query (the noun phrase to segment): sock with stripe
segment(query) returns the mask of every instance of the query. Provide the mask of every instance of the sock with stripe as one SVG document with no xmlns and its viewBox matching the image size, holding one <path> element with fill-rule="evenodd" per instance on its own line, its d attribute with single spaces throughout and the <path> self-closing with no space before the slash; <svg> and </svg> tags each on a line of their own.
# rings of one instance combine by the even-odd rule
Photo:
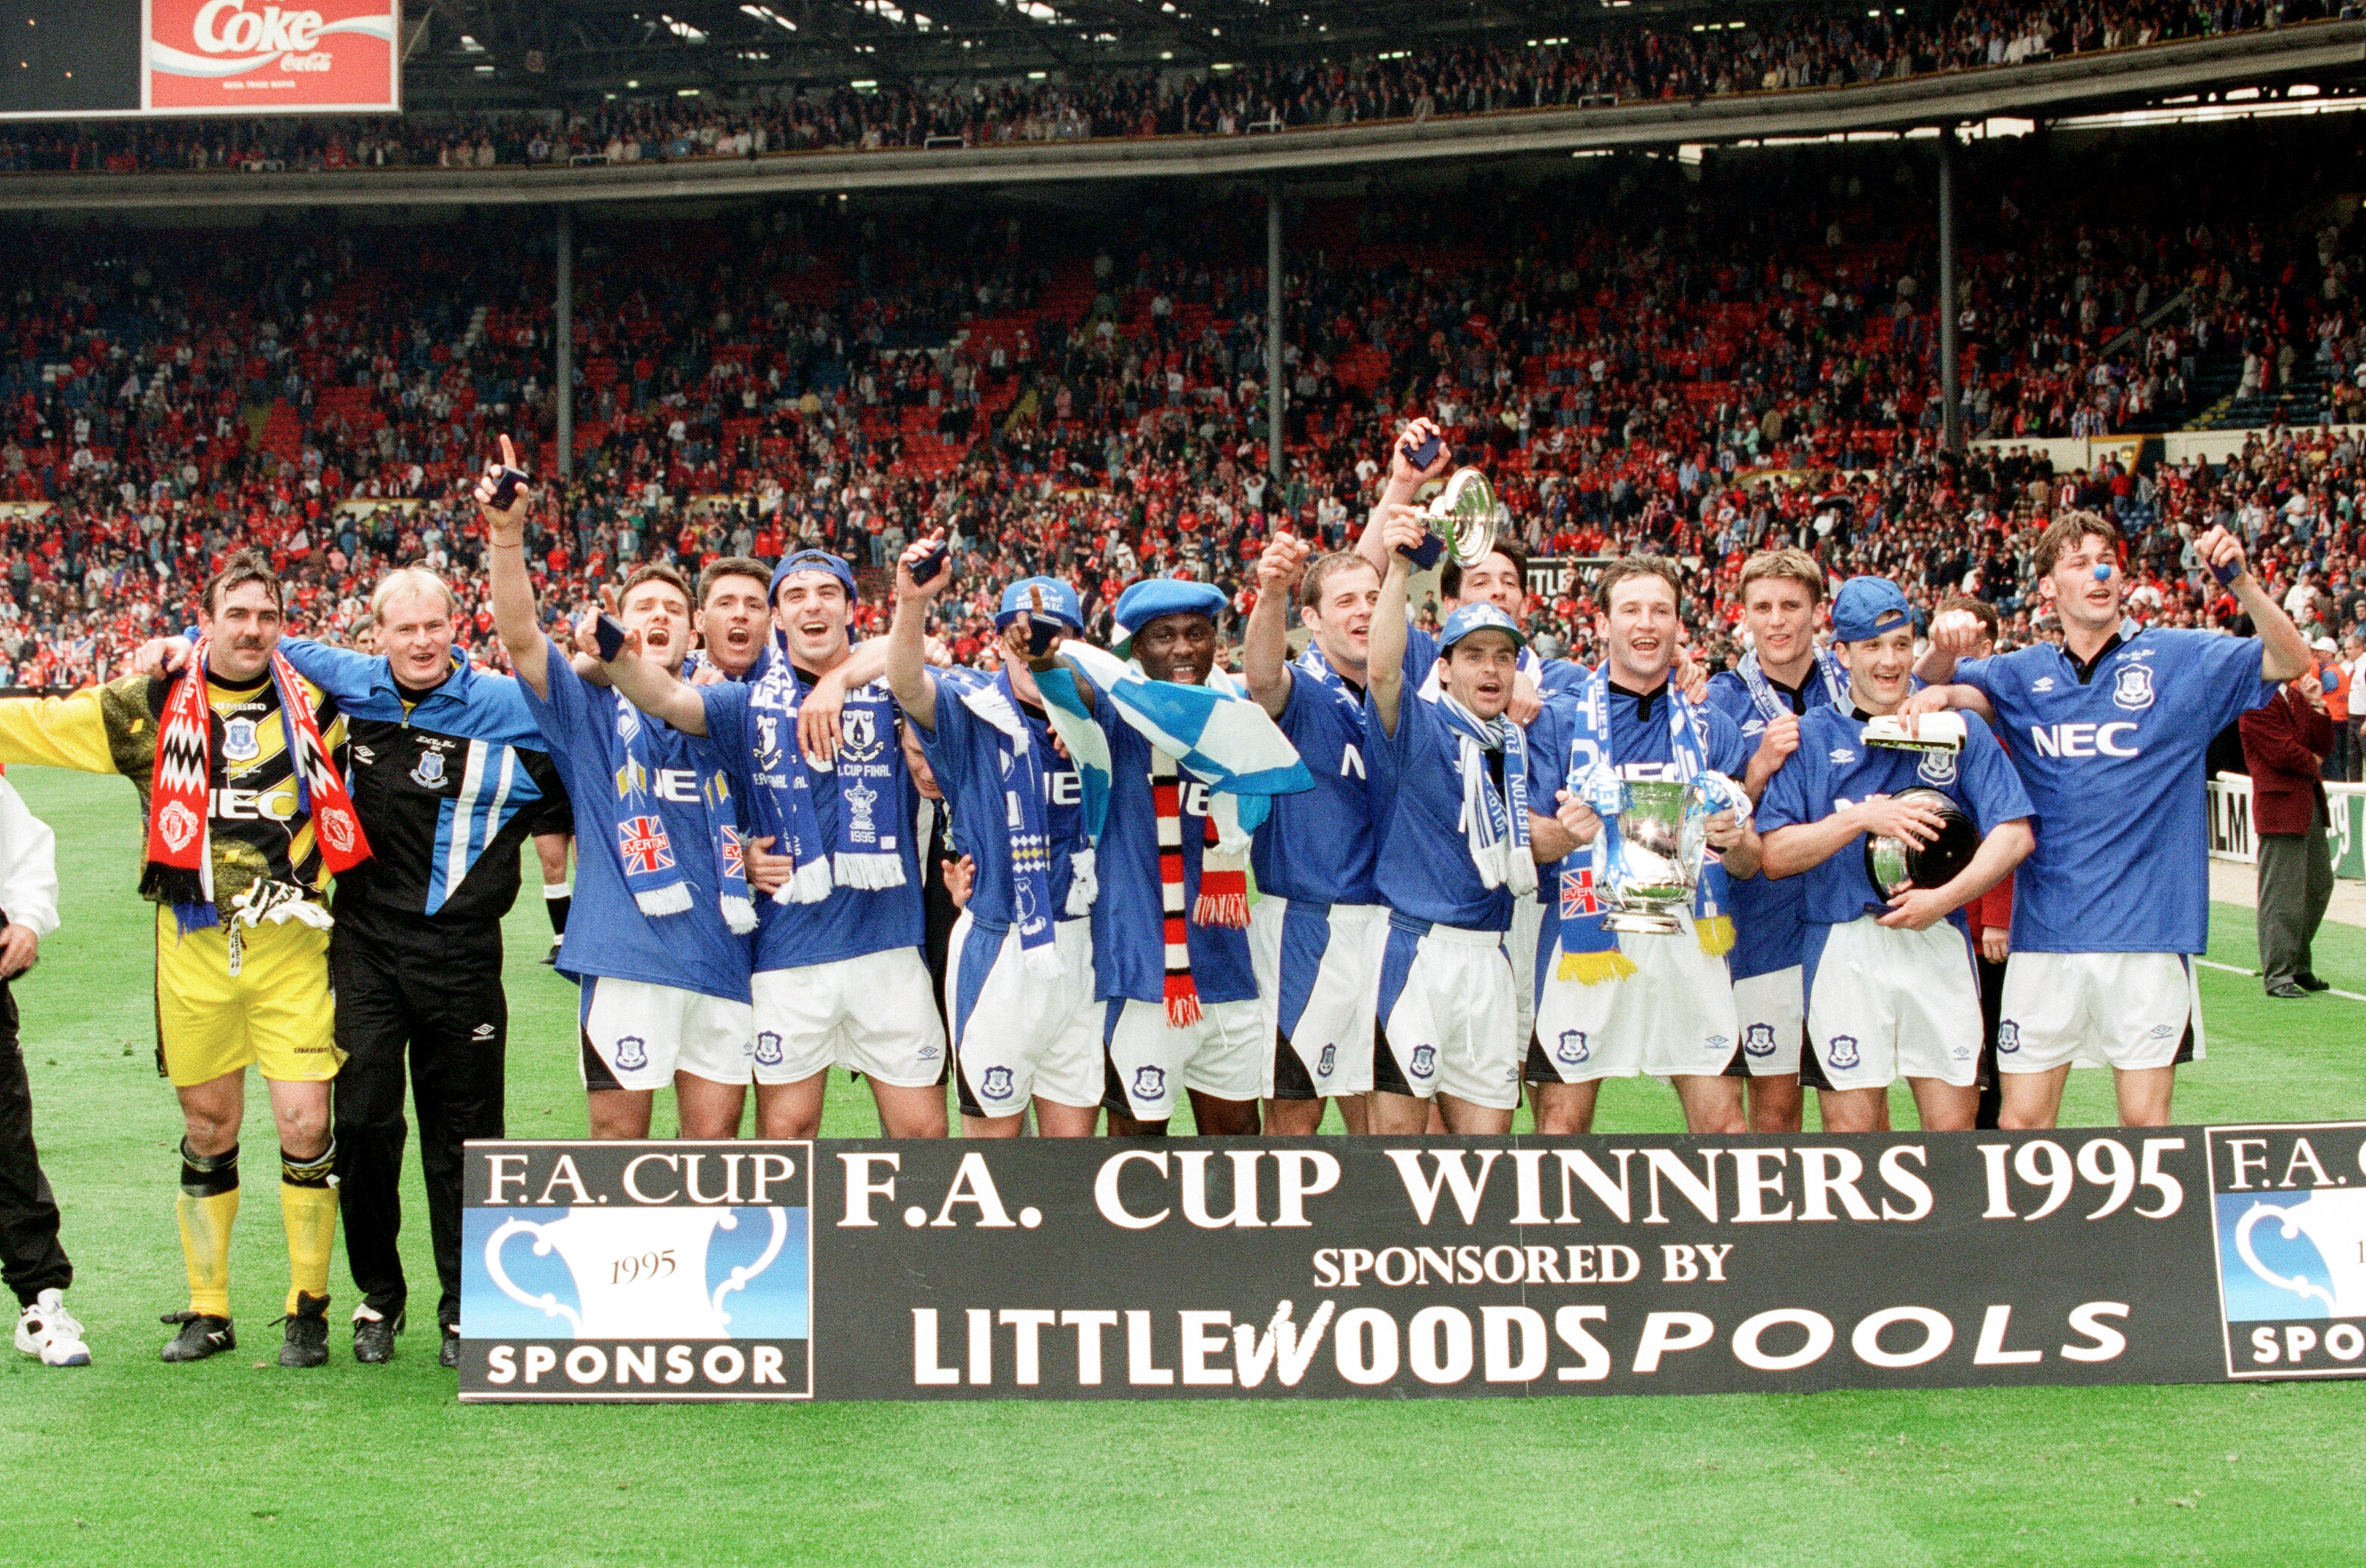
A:
<svg viewBox="0 0 2366 1568">
<path fill-rule="evenodd" d="M 201 1315 L 229 1318 L 230 1240 L 240 1201 L 237 1145 L 213 1157 L 196 1154 L 183 1139 L 181 1183 L 176 1208 L 190 1291 L 189 1310 Z"/>
<path fill-rule="evenodd" d="M 317 1158 L 299 1161 L 282 1149 L 281 1204 L 289 1253 L 291 1283 L 286 1310 L 292 1316 L 297 1310 L 299 1294 L 327 1298 L 338 1209 L 337 1194 L 330 1181 L 337 1154 L 333 1138 Z"/>
</svg>

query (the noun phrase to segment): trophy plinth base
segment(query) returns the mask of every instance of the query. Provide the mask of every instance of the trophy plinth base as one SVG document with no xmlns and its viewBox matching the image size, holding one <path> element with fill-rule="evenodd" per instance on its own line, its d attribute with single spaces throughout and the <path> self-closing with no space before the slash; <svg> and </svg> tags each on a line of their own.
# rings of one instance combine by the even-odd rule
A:
<svg viewBox="0 0 2366 1568">
<path fill-rule="evenodd" d="M 1679 935 L 1684 927 L 1673 914 L 1639 911 L 1620 911 L 1605 914 L 1602 924 L 1606 930 L 1625 933 L 1657 935 Z"/>
</svg>

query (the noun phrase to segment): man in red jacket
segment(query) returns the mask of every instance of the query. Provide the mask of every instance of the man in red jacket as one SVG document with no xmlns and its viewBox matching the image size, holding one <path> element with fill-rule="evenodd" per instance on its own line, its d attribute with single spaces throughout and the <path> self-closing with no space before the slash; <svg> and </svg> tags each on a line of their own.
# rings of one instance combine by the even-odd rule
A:
<svg viewBox="0 0 2366 1568">
<path fill-rule="evenodd" d="M 2239 725 L 2246 763 L 2252 783 L 2252 819 L 2258 847 L 2257 934 L 2267 996 L 2294 1000 L 2328 987 L 2311 969 L 2311 943 L 2330 900 L 2333 873 L 2327 839 L 2328 810 L 2319 768 L 2333 745 L 2332 725 L 2315 669 L 2285 685 L 2268 704 L 2241 715 Z"/>
</svg>

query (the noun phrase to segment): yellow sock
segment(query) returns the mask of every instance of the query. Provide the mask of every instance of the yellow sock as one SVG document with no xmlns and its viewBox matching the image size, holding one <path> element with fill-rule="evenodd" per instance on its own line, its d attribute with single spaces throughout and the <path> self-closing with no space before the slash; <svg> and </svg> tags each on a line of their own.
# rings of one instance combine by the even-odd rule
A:
<svg viewBox="0 0 2366 1568">
<path fill-rule="evenodd" d="M 178 1218 L 190 1290 L 189 1311 L 225 1318 L 229 1317 L 229 1261 L 231 1229 L 239 1208 L 240 1192 L 234 1187 L 226 1193 L 199 1197 L 184 1192 L 177 1198 Z"/>
<path fill-rule="evenodd" d="M 190 1290 L 190 1312 L 228 1319 L 231 1236 L 240 1203 L 236 1146 L 220 1155 L 207 1157 L 191 1154 L 185 1142 L 182 1151 L 184 1168 L 176 1208 Z"/>
<path fill-rule="evenodd" d="M 299 1294 L 324 1298 L 328 1295 L 332 1256 L 338 1213 L 338 1195 L 328 1181 L 335 1158 L 333 1144 L 314 1160 L 298 1163 L 282 1152 L 283 1170 L 280 1197 L 289 1253 L 291 1282 L 285 1310 L 290 1315 L 297 1313 Z"/>
</svg>

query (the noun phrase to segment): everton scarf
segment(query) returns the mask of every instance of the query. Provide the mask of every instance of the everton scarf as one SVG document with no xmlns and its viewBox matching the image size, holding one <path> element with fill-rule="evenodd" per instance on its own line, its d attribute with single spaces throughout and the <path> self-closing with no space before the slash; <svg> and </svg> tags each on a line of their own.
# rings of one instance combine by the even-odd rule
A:
<svg viewBox="0 0 2366 1568">
<path fill-rule="evenodd" d="M 620 693 L 616 695 L 615 734 L 622 760 L 614 774 L 614 841 L 627 887 L 644 916 L 661 918 L 687 913 L 694 906 L 692 890 L 681 869 L 664 818 L 649 790 L 654 767 L 652 724 Z M 692 747 L 699 791 L 711 827 L 719 886 L 720 912 L 735 935 L 747 935 L 756 924 L 745 874 L 744 850 L 727 783 L 711 760 L 706 747 Z"/>
<path fill-rule="evenodd" d="M 1013 700 L 1005 673 L 989 684 L 947 678 L 943 685 L 995 734 L 1012 878 L 1013 923 L 1020 935 L 1023 964 L 1031 974 L 1051 975 L 1058 971 L 1050 890 L 1052 850 L 1046 822 L 1042 754 Z"/>
<path fill-rule="evenodd" d="M 210 790 L 214 767 L 211 744 L 212 719 L 206 670 L 210 640 L 199 639 L 167 698 L 153 762 L 142 891 L 172 904 L 182 933 L 218 924 L 210 841 Z M 291 664 L 275 649 L 269 664 L 298 788 L 299 814 L 310 816 L 325 866 L 332 875 L 344 873 L 372 856 L 343 778 L 321 736 L 316 714 Z"/>
<path fill-rule="evenodd" d="M 1735 670 L 1745 687 L 1758 713 L 1770 722 L 1794 712 L 1788 700 L 1774 692 L 1754 650 L 1745 654 Z M 1848 674 L 1829 648 L 1818 648 L 1814 654 L 1815 667 L 1822 676 L 1831 705 L 1847 711 L 1850 706 Z"/>
<path fill-rule="evenodd" d="M 1611 757 L 1606 666 L 1586 673 L 1575 691 L 1578 698 L 1569 773 L 1571 790 L 1595 810 L 1603 823 L 1591 846 L 1588 866 L 1561 871 L 1558 913 L 1561 958 L 1555 977 L 1591 985 L 1632 975 L 1638 967 L 1619 950 L 1617 933 L 1606 928 L 1601 918 L 1621 794 L 1619 777 Z M 1707 722 L 1672 680 L 1665 688 L 1671 750 L 1675 776 L 1707 785 L 1716 809 L 1748 812 L 1747 798 L 1707 766 Z M 1726 874 L 1712 854 L 1704 863 L 1694 902 L 1695 936 L 1703 952 L 1717 958 L 1729 951 L 1734 942 L 1732 922 L 1723 908 L 1727 896 Z"/>
<path fill-rule="evenodd" d="M 794 665 L 776 645 L 750 687 L 750 707 L 759 733 L 754 812 L 757 833 L 774 836 L 776 853 L 790 854 L 795 864 L 789 881 L 772 895 L 778 902 L 811 903 L 824 901 L 835 887 L 876 890 L 904 886 L 907 879 L 896 833 L 879 831 L 895 821 L 895 802 L 899 797 L 901 758 L 893 699 L 875 684 L 849 692 L 841 720 L 844 736 L 834 762 L 810 765 L 796 745 L 796 723 L 801 698 Z M 838 795 L 835 834 L 825 843 L 813 791 L 834 787 Z"/>
<path fill-rule="evenodd" d="M 1180 1027 L 1197 1020 L 1201 1013 L 1189 970 L 1185 923 L 1239 929 L 1247 925 L 1246 871 L 1251 834 L 1270 812 L 1270 796 L 1312 789 L 1313 778 L 1272 719 L 1223 672 L 1213 670 L 1203 688 L 1148 679 L 1136 665 L 1073 640 L 1062 646 L 1122 720 L 1151 745 L 1150 783 L 1157 822 L 1167 977 L 1166 990 L 1169 1024 Z M 1097 841 L 1106 819 L 1112 761 L 1108 739 L 1087 707 L 1070 671 L 1063 666 L 1037 677 L 1052 721 L 1082 779 L 1087 834 Z M 1199 899 L 1187 911 L 1183 895 L 1181 776 L 1187 773 L 1211 788 Z"/>
<path fill-rule="evenodd" d="M 1459 743 L 1457 766 L 1462 790 L 1460 824 L 1470 857 L 1485 888 L 1506 888 L 1516 898 L 1535 892 L 1538 880 L 1529 841 L 1527 741 L 1520 726 L 1506 718 L 1481 719 L 1456 698 L 1442 691 L 1436 700 L 1442 717 Z M 1497 789 L 1488 759 L 1491 754 L 1502 756 L 1503 786 Z"/>
</svg>

